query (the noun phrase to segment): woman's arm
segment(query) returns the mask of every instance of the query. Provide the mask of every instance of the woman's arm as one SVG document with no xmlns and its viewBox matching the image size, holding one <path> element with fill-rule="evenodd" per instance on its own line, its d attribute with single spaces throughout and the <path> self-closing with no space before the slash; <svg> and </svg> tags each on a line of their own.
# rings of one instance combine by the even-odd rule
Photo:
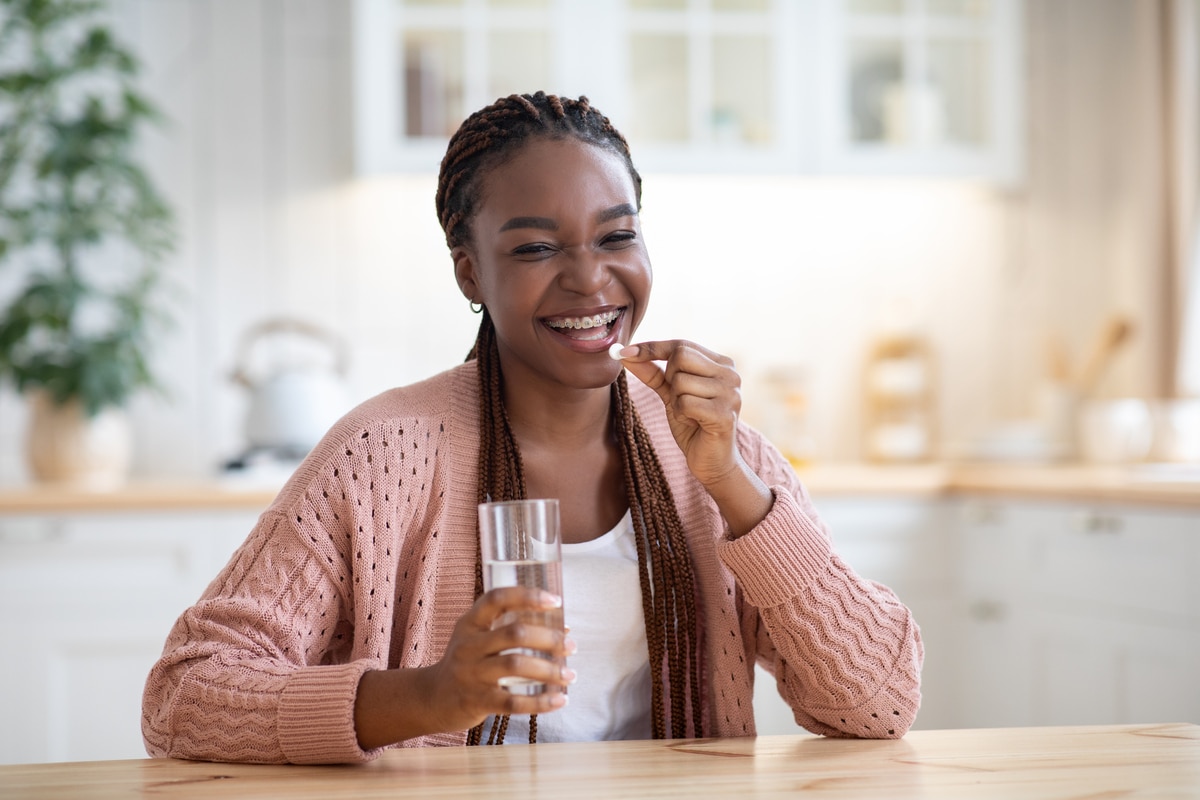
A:
<svg viewBox="0 0 1200 800">
<path fill-rule="evenodd" d="M 171 631 L 162 656 L 149 674 L 143 699 L 143 732 L 149 755 L 221 761 L 324 763 L 368 760 L 372 755 L 357 746 L 351 711 L 360 676 L 372 664 L 349 659 L 353 635 L 343 596 L 316 556 L 298 543 L 295 533 L 282 513 L 268 512 L 197 604 L 185 611 Z"/>
<path fill-rule="evenodd" d="M 757 609 L 760 618 L 758 652 L 771 663 L 780 691 L 806 729 L 826 735 L 886 738 L 901 737 L 913 723 L 920 704 L 920 672 L 924 653 L 919 628 L 906 607 L 889 588 L 860 576 L 834 552 L 831 540 L 793 470 L 779 452 L 757 434 L 743 427 L 738 439 L 747 459 L 771 485 L 776 499 L 772 509 L 753 531 L 735 540 L 721 543 L 719 553 L 742 587 L 746 600 Z"/>
</svg>

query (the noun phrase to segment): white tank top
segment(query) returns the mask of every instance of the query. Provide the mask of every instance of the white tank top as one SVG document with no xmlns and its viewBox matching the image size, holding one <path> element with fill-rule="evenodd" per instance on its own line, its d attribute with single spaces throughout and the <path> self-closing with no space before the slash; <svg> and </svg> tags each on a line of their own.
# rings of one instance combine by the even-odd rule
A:
<svg viewBox="0 0 1200 800">
<path fill-rule="evenodd" d="M 651 739 L 651 686 L 637 556 L 631 517 L 628 511 L 614 529 L 592 541 L 563 545 L 564 618 L 579 649 L 567 662 L 577 673 L 577 681 L 569 689 L 569 703 L 566 708 L 538 716 L 538 742 L 552 742 Z M 528 715 L 511 716 L 504 743 L 528 743 Z M 484 729 L 485 742 L 491 723 L 490 718 Z"/>
</svg>

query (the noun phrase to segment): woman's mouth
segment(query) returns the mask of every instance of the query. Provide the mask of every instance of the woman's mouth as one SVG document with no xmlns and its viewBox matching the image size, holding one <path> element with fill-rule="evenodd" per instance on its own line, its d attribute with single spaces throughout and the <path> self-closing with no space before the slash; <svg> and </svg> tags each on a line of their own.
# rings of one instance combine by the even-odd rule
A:
<svg viewBox="0 0 1200 800">
<path fill-rule="evenodd" d="M 616 309 L 609 311 L 589 316 L 547 318 L 544 323 L 557 333 L 578 341 L 598 341 L 607 338 L 613 326 L 623 313 L 624 309 Z"/>
</svg>

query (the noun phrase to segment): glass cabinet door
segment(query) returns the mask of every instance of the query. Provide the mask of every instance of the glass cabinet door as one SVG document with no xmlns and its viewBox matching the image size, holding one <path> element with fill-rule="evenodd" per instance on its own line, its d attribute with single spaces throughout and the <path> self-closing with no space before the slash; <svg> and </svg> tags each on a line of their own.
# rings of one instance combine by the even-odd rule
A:
<svg viewBox="0 0 1200 800">
<path fill-rule="evenodd" d="M 775 3 L 770 0 L 624 0 L 624 32 L 628 54 L 629 138 L 641 152 L 648 149 L 656 162 L 674 152 L 681 159 L 694 160 L 709 155 L 727 158 L 734 152 L 750 158 L 777 155 L 785 146 L 777 100 L 786 77 L 780 74 L 782 39 Z"/>
<path fill-rule="evenodd" d="M 964 165 L 995 157 L 1013 144 L 1009 132 L 1015 129 L 1015 46 L 1018 3 L 1013 0 L 842 0 L 832 3 L 835 95 L 830 113 L 833 152 L 847 165 L 858 159 L 863 167 L 886 170 L 889 162 L 898 170 L 958 171 Z"/>
<path fill-rule="evenodd" d="M 355 153 L 360 173 L 436 170 L 448 137 L 468 113 L 510 93 L 543 90 L 573 96 L 585 94 L 627 135 L 643 169 L 682 172 L 739 172 L 893 174 L 938 174 L 1014 181 L 1020 154 L 1020 0 L 355 0 Z"/>
<path fill-rule="evenodd" d="M 357 152 L 360 172 L 436 168 L 447 139 L 469 113 L 505 95 L 551 86 L 557 70 L 555 42 L 556 5 L 563 0 L 359 0 L 355 7 Z"/>
</svg>

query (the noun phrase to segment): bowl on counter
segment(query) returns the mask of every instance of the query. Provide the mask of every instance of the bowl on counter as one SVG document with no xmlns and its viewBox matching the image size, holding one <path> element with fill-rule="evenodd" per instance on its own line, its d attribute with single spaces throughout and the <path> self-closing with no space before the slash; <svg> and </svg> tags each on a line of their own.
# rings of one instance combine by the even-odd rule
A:
<svg viewBox="0 0 1200 800">
<path fill-rule="evenodd" d="M 1154 417 L 1150 404 L 1139 398 L 1123 398 L 1112 400 L 1096 400 L 1085 403 L 1081 410 L 1079 424 L 1079 444 L 1082 456 L 1085 461 L 1104 464 L 1127 464 L 1146 460 L 1150 455 L 1155 433 Z"/>
</svg>

